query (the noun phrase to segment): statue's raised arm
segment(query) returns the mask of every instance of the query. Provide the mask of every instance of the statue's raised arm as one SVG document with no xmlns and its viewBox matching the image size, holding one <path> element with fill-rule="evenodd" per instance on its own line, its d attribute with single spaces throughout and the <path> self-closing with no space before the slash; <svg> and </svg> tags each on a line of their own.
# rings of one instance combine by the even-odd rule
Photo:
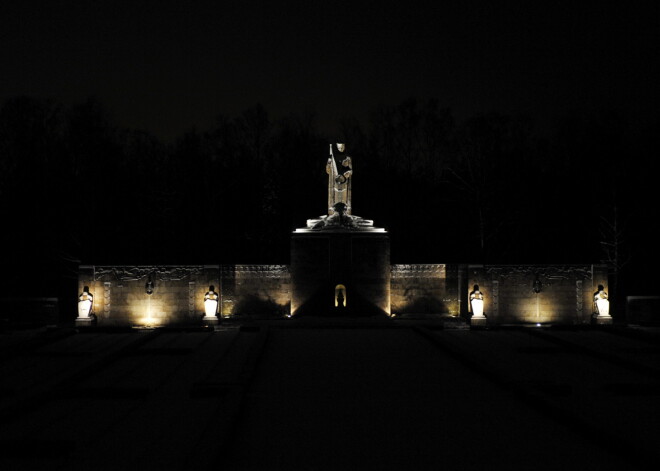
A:
<svg viewBox="0 0 660 471">
<path fill-rule="evenodd" d="M 326 167 L 326 171 L 329 177 L 328 182 L 328 215 L 334 214 L 334 206 L 338 203 L 343 203 L 346 207 L 346 214 L 351 216 L 352 208 L 351 201 L 352 163 L 351 159 L 345 152 L 345 143 L 337 143 L 336 145 L 330 144 L 330 155 Z"/>
</svg>

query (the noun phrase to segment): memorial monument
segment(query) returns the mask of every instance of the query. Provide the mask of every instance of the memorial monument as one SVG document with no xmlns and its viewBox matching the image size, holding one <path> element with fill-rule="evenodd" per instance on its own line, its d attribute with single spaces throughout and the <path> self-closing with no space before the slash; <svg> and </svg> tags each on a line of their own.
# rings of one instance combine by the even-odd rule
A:
<svg viewBox="0 0 660 471">
<path fill-rule="evenodd" d="M 607 297 L 607 267 L 603 265 L 579 264 L 550 265 L 525 264 L 473 265 L 461 263 L 390 264 L 390 237 L 385 229 L 374 226 L 374 221 L 353 214 L 352 188 L 354 175 L 352 158 L 348 155 L 345 143 L 330 144 L 330 155 L 325 164 L 327 176 L 327 208 L 324 214 L 308 220 L 291 234 L 290 265 L 239 265 L 226 260 L 207 260 L 211 265 L 114 266 L 81 265 L 79 269 L 78 314 L 76 326 L 112 326 L 217 325 L 224 319 L 251 317 L 280 318 L 318 316 L 388 316 L 407 319 L 436 319 L 442 321 L 443 328 L 458 328 L 470 321 L 472 328 L 519 324 L 539 326 L 554 324 L 609 324 L 613 322 Z M 320 158 L 317 171 L 323 172 L 323 162 Z M 319 193 L 320 208 L 326 203 Z M 447 257 L 451 254 L 452 247 L 446 247 Z M 457 230 L 449 225 L 445 230 Z"/>
<path fill-rule="evenodd" d="M 346 153 L 345 143 L 330 144 L 330 156 L 327 162 L 328 185 L 327 189 L 328 213 L 307 221 L 306 227 L 294 230 L 291 242 L 291 276 L 292 284 L 291 315 L 390 315 L 390 253 L 389 238 L 385 229 L 374 227 L 373 221 L 352 214 L 351 190 L 353 177 L 352 160 Z"/>
</svg>

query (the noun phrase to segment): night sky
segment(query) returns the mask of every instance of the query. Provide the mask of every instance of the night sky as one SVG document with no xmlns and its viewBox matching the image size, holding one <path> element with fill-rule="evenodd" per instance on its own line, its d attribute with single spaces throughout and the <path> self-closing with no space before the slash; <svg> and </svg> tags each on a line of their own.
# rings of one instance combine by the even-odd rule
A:
<svg viewBox="0 0 660 471">
<path fill-rule="evenodd" d="M 23 95 L 69 107 L 93 97 L 107 109 L 115 126 L 148 132 L 165 145 L 174 145 L 189 129 L 208 130 L 220 115 L 233 117 L 260 103 L 273 119 L 313 113 L 318 131 L 330 143 L 340 131 L 340 124 L 352 119 L 368 128 L 379 105 L 394 106 L 413 96 L 421 102 L 435 98 L 441 108 L 450 108 L 457 121 L 492 112 L 510 116 L 525 116 L 533 121 L 535 136 L 551 135 L 568 118 L 596 116 L 603 110 L 614 110 L 627 127 L 621 158 L 633 170 L 618 189 L 636 218 L 628 235 L 636 251 L 635 282 L 643 281 L 643 294 L 660 294 L 647 276 L 660 261 L 645 219 L 655 212 L 655 190 L 648 169 L 657 154 L 660 10 L 657 2 L 478 2 L 215 2 L 158 1 L 4 2 L 0 5 L 0 104 Z M 399 235 L 410 228 L 387 219 L 382 208 L 366 207 L 377 203 L 379 192 L 392 190 L 377 186 L 369 175 L 354 189 L 362 217 L 380 216 L 393 232 L 393 244 L 406 239 Z M 562 196 L 565 205 L 582 200 L 597 184 L 567 176 L 556 181 L 556 187 L 573 188 Z M 601 163 L 596 150 L 578 157 L 581 167 L 611 175 L 620 172 L 616 158 Z M 546 207 L 554 222 L 540 222 L 538 233 L 575 223 L 562 220 L 561 210 L 548 206 L 551 196 L 546 196 Z M 325 143 L 308 157 L 318 159 L 319 182 L 324 179 Z M 17 251 L 11 263 L 35 262 L 38 251 Z M 442 252 L 431 251 L 429 263 L 442 263 L 437 254 L 452 254 L 451 247 Z M 598 221 L 598 207 L 585 208 L 585 217 Z M 324 201 L 322 185 L 317 196 L 320 214 Z M 583 148 L 603 149 L 603 144 L 591 146 L 588 134 Z M 599 261 L 590 253 L 575 262 Z M 553 166 L 536 155 L 538 167 Z M 407 256 L 402 243 L 392 253 Z M 22 238 L 21 230 L 12 231 L 14 243 Z M 86 235 L 87 244 L 93 245 L 94 236 Z M 101 193 L 107 198 L 111 191 L 105 187 Z M 303 225 L 302 212 L 294 217 Z M 408 260 L 421 262 L 418 254 Z M 602 129 L 596 139 L 606 137 Z M 26 202 L 25 210 L 36 210 Z"/>
<path fill-rule="evenodd" d="M 44 96 L 69 104 L 93 95 L 110 108 L 118 124 L 150 131 L 167 142 L 193 126 L 207 127 L 219 113 L 233 115 L 259 102 L 275 115 L 312 110 L 317 114 L 319 126 L 331 134 L 340 118 L 354 116 L 365 121 L 374 105 L 397 102 L 408 97 L 434 97 L 461 117 L 493 110 L 506 113 L 524 112 L 544 124 L 568 110 L 589 110 L 612 105 L 645 120 L 657 109 L 658 3 L 618 2 L 468 2 L 207 2 L 157 1 L 33 2 L 4 2 L 0 8 L 1 53 L 0 100 L 22 94 Z"/>
</svg>

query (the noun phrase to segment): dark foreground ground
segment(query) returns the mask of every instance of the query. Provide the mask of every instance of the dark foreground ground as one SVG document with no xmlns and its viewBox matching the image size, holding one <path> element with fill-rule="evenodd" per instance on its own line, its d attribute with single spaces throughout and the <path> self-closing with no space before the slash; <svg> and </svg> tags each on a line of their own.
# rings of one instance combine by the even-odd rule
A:
<svg viewBox="0 0 660 471">
<path fill-rule="evenodd" d="M 264 469 L 310 470 L 469 469 L 560 469 L 599 470 L 656 469 L 660 458 L 660 333 L 648 329 L 620 328 L 609 330 L 504 329 L 483 331 L 443 330 L 431 321 L 314 320 L 308 319 L 229 325 L 215 331 L 140 330 L 76 332 L 73 328 L 0 333 L 0 470 L 45 469 L 53 470 Z"/>
</svg>

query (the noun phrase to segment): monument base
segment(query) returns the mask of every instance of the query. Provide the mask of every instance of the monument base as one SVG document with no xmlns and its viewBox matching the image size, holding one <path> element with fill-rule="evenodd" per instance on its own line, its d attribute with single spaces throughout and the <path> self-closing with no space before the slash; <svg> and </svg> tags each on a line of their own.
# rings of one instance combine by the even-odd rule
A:
<svg viewBox="0 0 660 471">
<path fill-rule="evenodd" d="M 291 268 L 292 287 L 291 310 L 292 316 L 328 316 L 332 317 L 377 316 L 390 315 L 390 284 L 391 272 L 389 238 L 386 231 L 366 228 L 358 229 L 335 228 L 327 230 L 314 230 L 300 229 L 293 233 L 291 241 Z"/>
<path fill-rule="evenodd" d="M 596 325 L 611 325 L 613 322 L 613 318 L 610 316 L 597 316 L 595 320 Z"/>
<path fill-rule="evenodd" d="M 90 327 L 94 325 L 94 319 L 90 317 L 86 317 L 88 318 L 76 318 L 75 321 L 75 327 Z"/>
<path fill-rule="evenodd" d="M 220 324 L 220 320 L 218 317 L 214 316 L 209 317 L 205 316 L 202 319 L 202 324 L 204 325 L 215 326 Z"/>
<path fill-rule="evenodd" d="M 470 320 L 470 324 L 471 328 L 483 328 L 487 327 L 487 319 L 484 315 L 484 317 L 472 317 Z"/>
</svg>

